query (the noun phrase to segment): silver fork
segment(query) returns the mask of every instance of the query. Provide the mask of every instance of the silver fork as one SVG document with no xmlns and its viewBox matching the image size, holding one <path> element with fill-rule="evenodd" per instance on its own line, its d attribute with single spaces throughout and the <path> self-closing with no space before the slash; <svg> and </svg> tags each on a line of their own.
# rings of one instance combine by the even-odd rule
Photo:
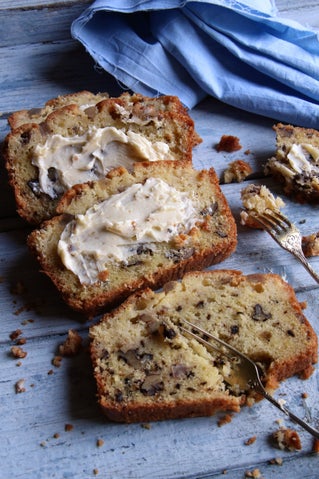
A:
<svg viewBox="0 0 319 479">
<path fill-rule="evenodd" d="M 255 362 L 232 346 L 201 328 L 185 319 L 180 319 L 187 327 L 180 325 L 179 326 L 182 331 L 190 335 L 206 346 L 215 350 L 220 354 L 226 357 L 232 361 L 232 367 L 234 367 L 236 371 L 235 376 L 225 377 L 225 381 L 231 385 L 238 384 L 245 389 L 252 389 L 261 395 L 289 417 L 291 419 L 316 438 L 319 439 L 319 430 L 314 428 L 297 416 L 276 400 L 266 391 L 262 383 L 259 372 L 258 367 Z M 234 358 L 238 361 L 235 363 L 233 362 Z M 209 341 L 210 339 L 213 343 Z M 223 347 L 226 351 L 222 349 Z"/>
<path fill-rule="evenodd" d="M 302 249 L 302 238 L 300 232 L 296 226 L 287 218 L 279 212 L 275 212 L 269 209 L 261 214 L 250 211 L 248 213 L 253 219 L 259 223 L 281 247 L 294 255 L 308 271 L 315 280 L 319 283 L 319 275 L 312 267 L 307 260 Z"/>
</svg>

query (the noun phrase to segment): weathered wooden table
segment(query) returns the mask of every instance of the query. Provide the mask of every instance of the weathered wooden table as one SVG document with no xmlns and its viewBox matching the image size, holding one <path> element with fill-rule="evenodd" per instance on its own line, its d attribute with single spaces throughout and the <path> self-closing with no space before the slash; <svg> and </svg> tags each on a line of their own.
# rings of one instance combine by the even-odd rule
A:
<svg viewBox="0 0 319 479">
<path fill-rule="evenodd" d="M 319 456 L 312 454 L 312 438 L 298 427 L 304 448 L 299 452 L 286 452 L 275 449 L 269 442 L 269 436 L 278 426 L 278 419 L 289 425 L 289 421 L 269 403 L 263 401 L 252 408 L 246 408 L 228 424 L 218 428 L 218 417 L 180 420 L 148 424 L 123 425 L 107 422 L 97 408 L 89 358 L 86 351 L 72 359 L 64 359 L 59 368 L 52 365 L 52 360 L 70 328 L 77 329 L 86 341 L 88 324 L 64 305 L 50 282 L 39 272 L 37 264 L 28 251 L 25 242 L 29 229 L 16 215 L 13 197 L 8 185 L 5 171 L 1 163 L 0 242 L 0 359 L 1 363 L 0 376 L 0 478 L 7 479 L 11 477 L 30 479 L 102 477 L 106 479 L 147 478 L 243 478 L 247 472 L 258 468 L 263 478 L 319 478 Z M 70 25 L 91 0 L 72 1 L 34 0 L 2 0 L 0 6 L 0 75 L 1 95 L 0 142 L 8 132 L 7 115 L 14 110 L 40 106 L 52 96 L 84 89 L 119 94 L 117 83 L 97 67 L 81 46 L 70 38 Z M 278 186 L 262 176 L 262 164 L 274 152 L 275 140 L 272 128 L 274 121 L 236 110 L 210 98 L 190 112 L 204 141 L 195 151 L 194 165 L 199 168 L 213 166 L 220 176 L 230 160 L 241 158 L 251 162 L 255 175 L 254 182 L 267 184 L 274 193 L 280 193 Z M 307 302 L 306 314 L 319 334 L 319 287 L 305 270 L 287 253 L 280 249 L 266 233 L 248 230 L 239 225 L 241 183 L 222 186 L 238 224 L 238 249 L 221 267 L 241 269 L 245 273 L 272 271 L 283 275 L 294 286 L 299 300 Z M 281 386 L 275 396 L 286 400 L 290 409 L 319 425 L 319 374 L 317 369 L 308 381 L 291 378 Z M 319 29 L 319 2 L 315 0 L 278 0 L 277 5 L 282 15 L 307 23 Z M 285 199 L 287 215 L 297 223 L 305 235 L 319 230 L 318 206 L 300 205 Z M 224 133 L 239 136 L 243 149 L 235 154 L 216 153 L 214 146 Z M 13 343 L 10 333 L 21 328 L 27 356 L 19 361 L 9 354 Z M 22 378 L 25 391 L 19 394 L 15 393 L 15 385 Z M 312 258 L 311 264 L 319 271 L 319 258 Z M 255 435 L 257 440 L 251 445 L 245 445 L 245 441 Z M 274 458 L 282 458 L 282 466 L 272 462 Z"/>
</svg>

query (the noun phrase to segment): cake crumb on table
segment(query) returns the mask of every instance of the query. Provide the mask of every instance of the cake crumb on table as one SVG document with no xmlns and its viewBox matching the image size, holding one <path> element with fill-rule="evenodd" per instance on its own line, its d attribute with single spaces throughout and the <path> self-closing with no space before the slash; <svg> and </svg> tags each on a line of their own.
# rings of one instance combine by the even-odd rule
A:
<svg viewBox="0 0 319 479">
<path fill-rule="evenodd" d="M 241 160 L 236 160 L 232 162 L 231 162 L 225 170 L 223 174 L 223 179 L 226 184 L 235 182 L 240 183 L 244 181 L 252 172 L 252 169 L 250 165 L 245 161 Z"/>
<path fill-rule="evenodd" d="M 62 360 L 62 356 L 54 356 L 53 360 L 52 358 L 52 363 L 55 367 L 59 368 L 61 365 Z"/>
<path fill-rule="evenodd" d="M 227 414 L 225 415 L 219 419 L 217 424 L 218 424 L 219 428 L 220 427 L 226 424 L 231 422 L 233 417 L 232 414 Z"/>
<path fill-rule="evenodd" d="M 251 471 L 246 471 L 245 474 L 245 478 L 261 479 L 262 477 L 259 469 L 257 468 L 256 468 Z"/>
<path fill-rule="evenodd" d="M 255 436 L 253 436 L 249 438 L 243 443 L 246 445 L 250 445 L 252 444 L 256 441 L 257 437 Z"/>
<path fill-rule="evenodd" d="M 59 354 L 62 356 L 74 356 L 78 354 L 81 348 L 82 344 L 82 338 L 77 331 L 70 329 L 68 332 L 68 336 L 64 343 L 59 346 Z"/>
<path fill-rule="evenodd" d="M 319 439 L 315 438 L 314 438 L 312 450 L 313 453 L 318 454 L 319 454 Z"/>
<path fill-rule="evenodd" d="M 15 390 L 17 394 L 20 393 L 22 393 L 26 391 L 25 384 L 25 379 L 22 379 L 18 380 L 15 384 Z"/>
<path fill-rule="evenodd" d="M 66 432 L 69 432 L 73 430 L 74 426 L 71 424 L 67 423 L 66 425 L 65 423 L 65 428 L 64 428 Z"/>
<path fill-rule="evenodd" d="M 20 329 L 18 329 L 16 330 L 12 332 L 11 332 L 10 336 L 9 336 L 12 341 L 16 340 L 22 333 L 22 330 Z"/>
<path fill-rule="evenodd" d="M 98 438 L 96 443 L 97 447 L 102 447 L 104 444 L 104 440 L 100 438 Z"/>
<path fill-rule="evenodd" d="M 142 423 L 141 426 L 142 428 L 150 430 L 151 428 L 151 424 L 149 423 Z"/>
<path fill-rule="evenodd" d="M 228 152 L 232 152 L 240 150 L 242 146 L 238 137 L 230 135 L 222 135 L 219 142 L 216 146 L 216 149 L 218 152 L 223 151 Z"/>
<path fill-rule="evenodd" d="M 11 353 L 14 358 L 19 358 L 21 359 L 26 357 L 27 356 L 27 352 L 22 349 L 21 347 L 17 346 L 12 346 L 11 349 Z"/>
<path fill-rule="evenodd" d="M 280 465 L 280 467 L 283 463 L 283 459 L 281 457 L 277 457 L 272 459 L 269 461 L 270 464 L 275 465 Z"/>
<path fill-rule="evenodd" d="M 296 430 L 289 428 L 282 427 L 275 431 L 272 435 L 272 437 L 275 442 L 276 446 L 283 450 L 285 449 L 291 451 L 296 451 L 302 449 L 301 441 L 299 435 Z"/>
</svg>

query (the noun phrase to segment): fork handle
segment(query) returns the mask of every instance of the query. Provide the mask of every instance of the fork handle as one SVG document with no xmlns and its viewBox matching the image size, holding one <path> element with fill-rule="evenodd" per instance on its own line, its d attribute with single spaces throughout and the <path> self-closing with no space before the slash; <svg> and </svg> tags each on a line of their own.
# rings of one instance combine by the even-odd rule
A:
<svg viewBox="0 0 319 479">
<path fill-rule="evenodd" d="M 264 390 L 262 392 L 260 389 L 260 391 L 264 397 L 279 409 L 283 412 L 295 422 L 317 439 L 319 439 L 319 430 L 318 430 L 314 428 L 290 411 L 284 406 L 282 405 L 269 394 Z"/>
<path fill-rule="evenodd" d="M 302 253 L 299 253 L 293 252 L 294 256 L 298 259 L 299 259 L 302 264 L 307 270 L 316 282 L 319 283 L 319 274 L 315 271 Z"/>
</svg>

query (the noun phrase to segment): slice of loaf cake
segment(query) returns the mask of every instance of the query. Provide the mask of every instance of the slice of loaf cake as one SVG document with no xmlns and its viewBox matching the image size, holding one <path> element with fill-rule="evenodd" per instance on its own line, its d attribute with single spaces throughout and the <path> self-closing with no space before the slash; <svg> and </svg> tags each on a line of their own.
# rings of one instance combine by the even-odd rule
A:
<svg viewBox="0 0 319 479">
<path fill-rule="evenodd" d="M 73 104 L 77 105 L 82 109 L 88 108 L 109 97 L 108 93 L 101 93 L 95 94 L 88 91 L 81 91 L 56 97 L 51 99 L 41 108 L 35 108 L 28 110 L 21 110 L 13 112 L 8 118 L 8 122 L 12 130 L 16 129 L 24 124 L 31 123 L 40 123 L 44 121 L 50 113 L 65 106 Z"/>
<path fill-rule="evenodd" d="M 120 165 L 130 169 L 134 162 L 171 160 L 192 162 L 192 148 L 201 141 L 194 129 L 194 123 L 177 97 L 165 96 L 157 98 L 150 98 L 139 95 L 124 94 L 118 98 L 108 98 L 84 109 L 80 102 L 66 105 L 53 111 L 42 122 L 24 124 L 7 135 L 4 146 L 4 154 L 10 183 L 14 191 L 18 214 L 32 225 L 54 216 L 56 206 L 62 194 L 74 185 L 103 178 L 109 170 Z"/>
<path fill-rule="evenodd" d="M 148 286 L 157 289 L 170 280 L 182 277 L 186 271 L 203 268 L 223 260 L 233 252 L 237 243 L 236 224 L 225 198 L 222 193 L 214 169 L 196 171 L 189 162 L 163 162 L 136 163 L 132 173 L 123 168 L 112 170 L 104 180 L 75 186 L 64 195 L 57 209 L 61 214 L 44 223 L 29 235 L 28 244 L 40 262 L 41 268 L 53 281 L 69 305 L 77 310 L 90 315 L 121 301 L 134 291 Z"/>
<path fill-rule="evenodd" d="M 239 411 L 241 406 L 247 403 L 251 405 L 260 398 L 255 393 L 229 381 L 232 367 L 229 360 L 212 349 L 207 348 L 179 328 L 184 318 L 230 344 L 257 362 L 262 372 L 263 383 L 269 392 L 278 387 L 281 381 L 296 374 L 305 379 L 310 376 L 317 358 L 317 337 L 305 316 L 292 288 L 278 276 L 273 274 L 259 274 L 244 276 L 239 271 L 227 270 L 202 271 L 185 274 L 181 282 L 169 282 L 160 293 L 147 289 L 130 296 L 121 306 L 104 316 L 100 322 L 90 328 L 91 354 L 97 386 L 99 405 L 110 420 L 127 422 L 159 420 L 173 418 L 210 415 L 221 410 Z"/>
<path fill-rule="evenodd" d="M 276 133 L 276 156 L 269 159 L 265 167 L 265 173 L 274 175 L 282 184 L 285 193 L 300 202 L 318 202 L 319 198 L 319 131 L 290 125 L 286 125 L 279 123 L 273 127 Z"/>
</svg>

